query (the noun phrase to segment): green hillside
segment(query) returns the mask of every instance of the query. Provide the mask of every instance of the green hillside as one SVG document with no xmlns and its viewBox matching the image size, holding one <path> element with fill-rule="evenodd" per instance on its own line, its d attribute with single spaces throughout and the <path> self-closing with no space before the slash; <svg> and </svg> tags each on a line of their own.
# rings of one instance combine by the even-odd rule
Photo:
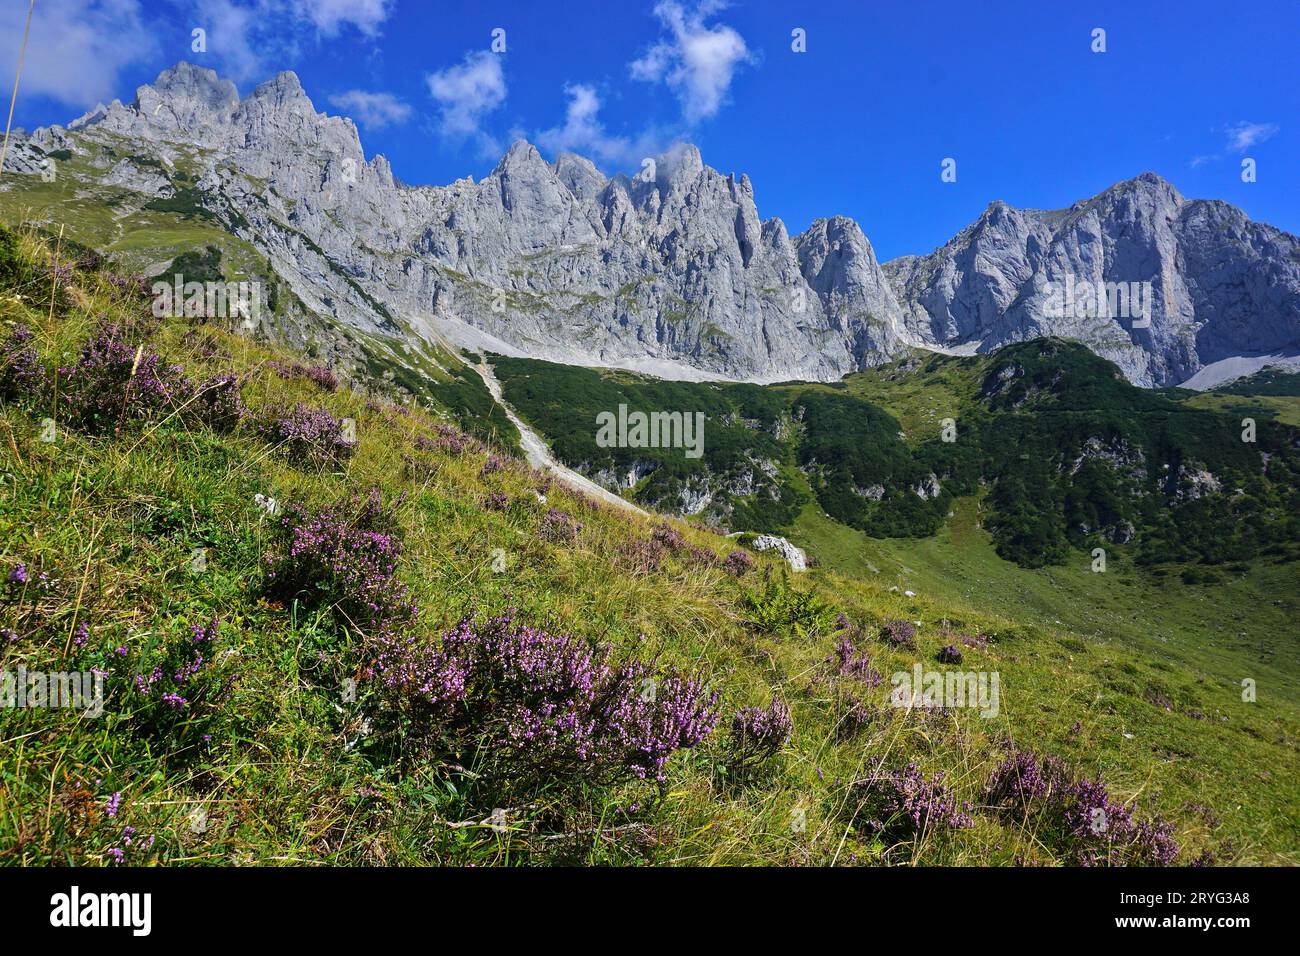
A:
<svg viewBox="0 0 1300 956">
<path fill-rule="evenodd" d="M 1240 622 L 1250 635 L 1192 656 L 1182 639 L 1203 620 L 1187 610 L 1168 634 L 1135 635 L 1114 625 L 1127 606 L 1047 621 L 1058 579 L 1067 603 L 1139 575 L 1121 549 L 1106 575 L 1024 569 L 1004 559 L 972 514 L 989 490 L 955 497 L 938 530 L 912 538 L 878 537 L 825 518 L 816 506 L 836 481 L 814 489 L 799 458 L 804 417 L 826 395 L 865 395 L 866 379 L 843 387 L 710 388 L 735 431 L 716 451 L 738 462 L 771 455 L 776 504 L 795 502 L 788 526 L 824 560 L 804 576 L 696 526 L 634 518 L 570 492 L 509 454 L 510 438 L 476 423 L 474 398 L 455 409 L 384 379 L 332 382 L 306 353 L 277 349 L 216 323 L 153 319 L 138 284 L 31 232 L 0 234 L 0 589 L 0 671 L 100 673 L 103 715 L 48 708 L 0 707 L 0 861 L 11 864 L 979 864 L 1295 863 L 1300 856 L 1300 798 L 1294 767 L 1300 730 L 1291 606 L 1255 609 Z M 894 707 L 891 679 L 913 669 L 998 676 L 998 706 Z M 908 407 L 871 399 L 905 431 L 886 475 L 895 482 L 927 454 L 915 397 Z M 1209 584 L 1288 601 L 1284 564 L 1250 563 L 1244 583 Z M 958 364 L 941 370 L 964 403 L 977 371 Z M 572 373 L 596 407 L 610 375 Z M 1261 507 L 1283 508 L 1282 490 L 1260 488 Z M 519 396 L 519 378 L 500 362 L 508 396 Z"/>
<path fill-rule="evenodd" d="M 1113 365 L 1076 343 L 1039 339 L 973 358 L 930 356 L 850 376 L 835 385 L 748 386 L 663 382 L 623 373 L 593 371 L 518 359 L 496 360 L 506 399 L 553 441 L 558 457 L 590 473 L 640 459 L 654 467 L 632 490 L 635 499 L 669 510 L 683 510 L 680 487 L 691 480 L 714 490 L 712 505 L 699 516 L 739 530 L 789 530 L 808 490 L 828 517 L 877 538 L 927 538 L 940 530 L 955 500 L 984 490 L 985 523 L 999 556 L 1028 568 L 1091 562 L 1094 549 L 1124 549 L 1146 567 L 1192 563 L 1212 568 L 1263 556 L 1294 562 L 1300 555 L 1300 430 L 1268 416 L 1252 418 L 1248 433 L 1238 409 L 1205 408 L 1177 393 L 1147 391 L 1128 384 Z M 648 411 L 678 410 L 705 414 L 708 428 L 702 456 L 691 460 L 675 449 L 595 448 L 596 416 L 621 404 Z"/>
</svg>

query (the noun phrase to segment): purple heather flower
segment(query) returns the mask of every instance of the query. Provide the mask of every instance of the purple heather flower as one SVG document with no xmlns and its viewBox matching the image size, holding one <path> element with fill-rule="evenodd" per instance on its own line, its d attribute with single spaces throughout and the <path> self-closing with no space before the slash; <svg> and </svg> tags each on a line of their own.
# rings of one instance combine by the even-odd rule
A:
<svg viewBox="0 0 1300 956">
<path fill-rule="evenodd" d="M 117 814 L 120 806 L 121 796 L 121 792 L 115 792 L 108 800 L 105 810 L 107 818 L 114 818 Z"/>
<path fill-rule="evenodd" d="M 570 543 L 574 541 L 582 530 L 583 524 L 567 514 L 555 508 L 550 508 L 544 517 L 540 529 L 540 536 L 545 540 L 554 543 Z"/>
<path fill-rule="evenodd" d="M 880 638 L 894 648 L 902 649 L 915 650 L 916 627 L 912 622 L 904 620 L 891 620 L 882 625 L 880 629 Z"/>
<path fill-rule="evenodd" d="M 185 413 L 190 419 L 220 432 L 233 431 L 247 416 L 247 410 L 243 403 L 238 377 L 232 373 L 223 373 L 211 377 L 200 384 L 185 407 Z"/>
<path fill-rule="evenodd" d="M 14 326 L 7 341 L 0 345 L 0 398 L 8 399 L 37 396 L 43 391 L 47 378 L 45 370 L 40 361 L 39 355 L 32 343 L 32 333 L 24 324 Z"/>
<path fill-rule="evenodd" d="M 742 550 L 733 550 L 723 562 L 724 570 L 733 575 L 739 577 L 754 567 L 756 562 L 752 555 Z"/>
<path fill-rule="evenodd" d="M 8 576 L 8 580 L 10 584 L 21 585 L 28 583 L 29 577 L 25 564 L 19 563 L 10 572 Z"/>
<path fill-rule="evenodd" d="M 751 768 L 776 755 L 789 740 L 792 730 L 792 722 L 789 707 L 775 696 L 767 708 L 747 707 L 737 710 L 733 717 L 731 732 L 732 766 L 736 768 Z"/>
<path fill-rule="evenodd" d="M 1060 760 L 1050 756 L 1041 758 L 1030 752 L 1014 750 L 994 771 L 984 793 L 991 807 L 1020 816 L 1033 812 L 1046 826 L 1039 826 L 1040 832 L 1057 835 L 1057 850 L 1066 861 L 1078 865 L 1172 865 L 1179 853 L 1173 825 L 1155 817 L 1148 821 L 1135 821 L 1132 807 L 1114 802 L 1101 779 L 1075 779 Z"/>
<path fill-rule="evenodd" d="M 913 762 L 900 769 L 885 770 L 880 759 L 876 759 L 871 776 L 852 784 L 852 789 L 859 799 L 859 817 L 868 829 L 877 831 L 892 839 L 903 839 L 934 828 L 962 829 L 973 826 L 974 822 L 968 812 L 970 805 L 964 802 L 960 805 L 944 781 L 945 774 L 941 771 L 927 778 Z"/>
<path fill-rule="evenodd" d="M 678 530 L 667 525 L 657 525 L 652 531 L 652 539 L 670 551 L 677 551 L 686 546 L 685 536 Z"/>
<path fill-rule="evenodd" d="M 564 782 L 664 779 L 664 766 L 674 751 L 695 746 L 712 731 L 717 719 L 717 695 L 706 691 L 699 680 L 671 672 L 657 676 L 648 664 L 634 660 L 615 667 L 609 661 L 609 650 L 573 636 L 555 634 L 518 623 L 510 613 L 479 623 L 467 618 L 443 635 L 438 649 L 410 636 L 386 634 L 379 642 L 375 674 L 387 691 L 445 734 L 465 735 L 463 744 L 494 755 L 512 776 L 528 774 Z"/>
<path fill-rule="evenodd" d="M 343 424 L 323 408 L 310 408 L 299 403 L 293 409 L 274 416 L 262 429 L 267 438 L 274 443 L 285 457 L 293 464 L 315 466 L 344 464 L 355 453 L 356 443 L 344 433 Z"/>
<path fill-rule="evenodd" d="M 66 405 L 70 419 L 80 427 L 93 431 L 114 430 L 123 421 L 149 418 L 175 407 L 180 407 L 193 390 L 179 365 L 165 365 L 156 353 L 129 343 L 121 326 L 105 321 L 82 349 L 77 364 L 59 369 L 59 377 L 63 384 L 62 400 Z"/>
<path fill-rule="evenodd" d="M 834 657 L 830 659 L 838 676 L 861 680 L 871 687 L 876 687 L 883 683 L 883 676 L 872 667 L 869 654 L 864 650 L 856 648 L 846 632 L 839 637 L 837 642 Z"/>
</svg>

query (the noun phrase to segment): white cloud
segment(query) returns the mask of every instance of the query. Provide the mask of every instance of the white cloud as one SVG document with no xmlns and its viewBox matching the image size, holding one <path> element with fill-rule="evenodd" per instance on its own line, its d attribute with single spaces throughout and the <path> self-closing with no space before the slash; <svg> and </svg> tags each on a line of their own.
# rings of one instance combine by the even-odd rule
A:
<svg viewBox="0 0 1300 956">
<path fill-rule="evenodd" d="M 335 35 L 343 25 L 350 24 L 366 36 L 375 36 L 391 12 L 390 0 L 292 0 L 295 13 L 303 19 L 309 20 L 322 34 Z"/>
<path fill-rule="evenodd" d="M 445 136 L 455 139 L 476 139 L 484 153 L 493 153 L 498 149 L 495 139 L 481 129 L 481 122 L 486 115 L 500 107 L 505 101 L 507 92 L 500 56 L 483 50 L 466 54 L 462 63 L 425 76 L 430 93 L 440 107 L 440 127 Z"/>
<path fill-rule="evenodd" d="M 598 116 L 602 103 L 593 86 L 583 84 L 565 86 L 565 93 L 569 98 L 564 125 L 541 131 L 536 134 L 536 144 L 551 154 L 568 151 L 585 156 L 601 166 L 627 166 L 636 169 L 644 157 L 658 155 L 662 150 L 663 143 L 672 137 L 652 128 L 634 138 L 610 134 L 605 129 Z"/>
<path fill-rule="evenodd" d="M 253 6 L 241 6 L 229 0 L 196 0 L 194 10 L 195 26 L 206 30 L 206 53 L 191 53 L 187 57 L 201 64 L 205 62 L 205 55 L 210 55 L 220 63 L 222 74 L 238 83 L 264 78 L 272 68 L 266 65 L 259 51 L 277 50 L 284 36 L 270 28 L 274 12 L 269 3 L 260 0 Z"/>
<path fill-rule="evenodd" d="M 1242 152 L 1257 144 L 1265 141 L 1277 133 L 1280 128 L 1276 123 L 1253 123 L 1242 121 L 1226 128 L 1226 132 L 1228 136 L 1228 148 L 1233 151 Z"/>
<path fill-rule="evenodd" d="M 261 79 L 290 66 L 297 58 L 301 47 L 310 45 L 322 36 L 333 37 L 349 24 L 367 38 L 377 38 L 380 27 L 391 13 L 391 0 L 191 0 L 192 24 L 207 31 L 207 55 L 217 60 L 222 74 L 240 83 Z M 206 54 L 194 53 L 190 58 L 202 63 Z"/>
<path fill-rule="evenodd" d="M 716 115 L 724 102 L 737 68 L 751 60 L 746 43 L 737 31 L 726 25 L 707 26 L 704 21 L 726 5 L 716 0 L 703 0 L 693 9 L 689 10 L 676 0 L 661 0 L 653 11 L 672 36 L 655 44 L 629 65 L 632 78 L 652 82 L 664 82 L 674 91 L 682 106 L 684 119 L 689 125 Z"/>
<path fill-rule="evenodd" d="M 87 108 L 122 95 L 120 74 L 129 66 L 149 59 L 156 52 L 156 42 L 144 23 L 138 0 L 43 0 L 35 6 L 19 92 L 20 96 L 43 95 L 78 108 Z M 8 0 L 0 5 L 0 74 L 6 77 L 4 90 L 11 90 L 29 5 Z"/>
<path fill-rule="evenodd" d="M 389 125 L 404 122 L 410 115 L 411 107 L 388 92 L 369 92 L 355 89 L 329 96 L 329 102 L 368 128 L 379 129 Z"/>
</svg>

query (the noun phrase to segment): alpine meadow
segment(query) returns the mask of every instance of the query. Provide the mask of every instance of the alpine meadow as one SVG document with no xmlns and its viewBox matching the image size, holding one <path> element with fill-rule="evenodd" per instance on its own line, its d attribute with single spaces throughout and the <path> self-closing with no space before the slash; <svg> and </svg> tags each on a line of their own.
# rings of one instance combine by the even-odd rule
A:
<svg viewBox="0 0 1300 956">
<path fill-rule="evenodd" d="M 847 5 L 661 0 L 656 5 L 418 4 L 404 0 L 12 0 L 0 18 L 0 69 L 16 76 L 0 186 L 0 864 L 59 873 L 51 927 L 84 925 L 80 868 L 377 867 L 1044 867 L 1290 868 L 1300 863 L 1300 270 L 1293 10 L 1270 2 L 1247 21 L 1197 1 L 1178 27 L 1151 4 L 1049 12 L 1028 4 Z M 161 899 L 122 919 L 142 936 L 181 904 Z M 1046 915 L 1066 912 L 1071 883 L 1033 885 Z M 1184 910 L 1207 920 L 1253 912 L 1235 897 Z M 1107 884 L 1089 919 L 1129 914 Z M 1123 887 L 1231 890 L 1170 878 Z"/>
</svg>

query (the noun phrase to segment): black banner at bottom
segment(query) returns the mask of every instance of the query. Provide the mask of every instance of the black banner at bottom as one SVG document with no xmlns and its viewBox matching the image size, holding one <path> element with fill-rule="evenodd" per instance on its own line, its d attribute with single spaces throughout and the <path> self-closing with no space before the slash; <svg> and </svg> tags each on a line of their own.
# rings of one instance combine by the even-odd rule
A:
<svg viewBox="0 0 1300 956">
<path fill-rule="evenodd" d="M 518 932 L 531 946 L 552 933 L 572 943 L 573 928 L 606 940 L 677 931 L 686 918 L 694 936 L 728 941 L 769 932 L 775 924 L 844 933 L 846 926 L 832 927 L 825 917 L 838 912 L 853 921 L 869 919 L 873 933 L 897 925 L 914 938 L 920 926 L 953 931 L 962 923 L 1014 923 L 1017 932 L 1045 928 L 1057 939 L 1138 936 L 1185 940 L 1191 934 L 1226 944 L 1258 929 L 1281 930 L 1292 922 L 1296 869 L 1041 870 L 919 869 L 384 869 L 0 869 L 0 911 L 10 932 L 141 943 L 183 941 L 328 943 L 408 937 L 415 927 L 443 921 L 458 927 L 480 926 L 498 937 Z"/>
</svg>

